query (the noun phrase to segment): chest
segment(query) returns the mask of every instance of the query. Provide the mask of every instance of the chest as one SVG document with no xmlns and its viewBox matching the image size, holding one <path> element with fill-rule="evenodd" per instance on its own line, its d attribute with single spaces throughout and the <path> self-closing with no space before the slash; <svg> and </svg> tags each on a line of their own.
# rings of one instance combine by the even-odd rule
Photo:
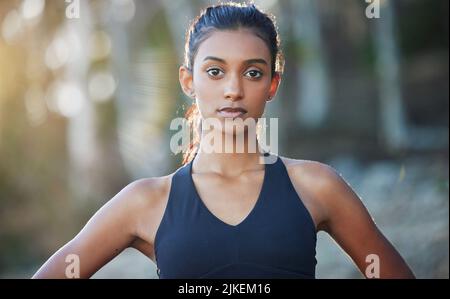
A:
<svg viewBox="0 0 450 299">
<path fill-rule="evenodd" d="M 251 212 L 259 199 L 264 183 L 264 171 L 255 171 L 236 178 L 225 178 L 214 175 L 193 174 L 192 178 L 195 190 L 198 195 L 197 199 L 212 215 L 228 225 L 236 225 L 242 222 Z"/>
</svg>

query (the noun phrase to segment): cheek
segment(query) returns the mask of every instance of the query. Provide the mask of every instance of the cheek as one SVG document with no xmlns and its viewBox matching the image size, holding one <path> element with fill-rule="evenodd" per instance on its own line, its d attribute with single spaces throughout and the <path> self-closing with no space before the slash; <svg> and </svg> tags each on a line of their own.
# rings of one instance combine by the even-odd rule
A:
<svg viewBox="0 0 450 299">
<path fill-rule="evenodd" d="M 255 99 L 262 99 L 267 97 L 269 93 L 270 87 L 270 81 L 266 79 L 263 79 L 263 80 L 255 82 L 247 81 L 245 87 L 246 95 L 250 98 Z"/>
<path fill-rule="evenodd" d="M 220 88 L 217 88 L 213 82 L 207 78 L 202 77 L 204 76 L 198 75 L 200 76 L 194 77 L 194 87 L 197 100 L 199 102 L 204 105 L 208 105 L 213 104 L 213 99 L 217 99 L 220 94 Z"/>
<path fill-rule="evenodd" d="M 211 88 L 208 88 L 208 82 L 203 78 L 197 74 L 197 76 L 194 72 L 194 86 L 196 103 L 203 118 L 204 116 L 205 118 L 205 114 L 208 114 L 210 109 L 211 103 L 210 99 L 212 98 L 211 92 Z"/>
<path fill-rule="evenodd" d="M 266 84 L 262 82 L 259 84 L 253 84 L 249 85 L 246 89 L 246 93 L 245 93 L 247 101 L 247 105 L 251 106 L 255 108 L 262 107 L 264 110 L 264 106 L 269 93 L 269 89 L 267 88 L 267 84 Z"/>
<path fill-rule="evenodd" d="M 260 118 L 264 112 L 265 108 L 265 101 L 263 100 L 261 100 L 253 106 L 251 110 L 252 117 L 256 118 Z"/>
</svg>

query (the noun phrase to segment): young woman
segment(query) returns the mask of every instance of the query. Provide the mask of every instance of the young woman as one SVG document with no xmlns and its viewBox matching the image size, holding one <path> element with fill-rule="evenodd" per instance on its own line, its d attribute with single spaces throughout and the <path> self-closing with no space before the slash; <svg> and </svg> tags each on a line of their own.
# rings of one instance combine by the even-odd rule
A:
<svg viewBox="0 0 450 299">
<path fill-rule="evenodd" d="M 207 152 L 206 130 L 202 130 L 184 158 L 184 165 L 170 175 L 137 180 L 129 184 L 100 209 L 88 222 L 81 232 L 59 250 L 39 269 L 34 278 L 66 278 L 67 256 L 75 255 L 79 260 L 80 278 L 88 278 L 127 247 L 134 247 L 157 263 L 159 278 L 315 278 L 316 233 L 321 230 L 327 232 L 353 260 L 363 274 L 372 273 L 375 278 L 414 278 L 413 273 L 397 251 L 379 230 L 361 201 L 348 185 L 331 167 L 318 162 L 285 158 L 269 152 L 262 155 L 262 150 L 250 151 L 248 145 L 258 137 L 247 130 L 231 129 L 225 124 L 229 119 L 256 120 L 262 116 L 266 103 L 275 96 L 281 79 L 283 65 L 279 37 L 272 17 L 253 6 L 228 3 L 206 8 L 194 21 L 188 31 L 185 50 L 185 61 L 178 71 L 182 90 L 195 102 L 185 115 L 192 124 L 199 124 L 208 119 L 218 120 L 223 126 L 211 130 L 221 130 L 219 136 L 244 135 L 244 152 L 230 150 Z M 272 162 L 262 163 L 268 158 L 274 158 Z"/>
</svg>

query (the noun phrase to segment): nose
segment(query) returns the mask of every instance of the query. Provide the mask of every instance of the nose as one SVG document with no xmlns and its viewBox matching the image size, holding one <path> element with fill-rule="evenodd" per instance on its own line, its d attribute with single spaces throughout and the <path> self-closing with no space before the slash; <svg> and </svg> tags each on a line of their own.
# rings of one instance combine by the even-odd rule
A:
<svg viewBox="0 0 450 299">
<path fill-rule="evenodd" d="M 239 76 L 234 75 L 236 76 L 230 76 L 226 84 L 224 95 L 227 100 L 236 101 L 240 100 L 244 97 L 244 93 L 241 80 L 240 80 Z"/>
</svg>

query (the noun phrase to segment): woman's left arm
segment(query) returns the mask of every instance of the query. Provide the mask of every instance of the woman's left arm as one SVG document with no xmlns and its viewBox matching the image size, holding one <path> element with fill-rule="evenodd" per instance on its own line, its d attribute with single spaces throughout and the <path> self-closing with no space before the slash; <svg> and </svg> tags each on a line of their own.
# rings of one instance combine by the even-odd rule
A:
<svg viewBox="0 0 450 299">
<path fill-rule="evenodd" d="M 325 211 L 325 220 L 322 224 L 323 230 L 327 232 L 342 248 L 352 259 L 363 274 L 368 278 L 405 278 L 410 279 L 415 277 L 412 271 L 398 252 L 382 233 L 378 228 L 364 205 L 358 196 L 344 179 L 331 167 L 325 164 L 317 163 L 315 169 L 320 182 L 316 190 L 315 195 L 320 202 Z"/>
</svg>

